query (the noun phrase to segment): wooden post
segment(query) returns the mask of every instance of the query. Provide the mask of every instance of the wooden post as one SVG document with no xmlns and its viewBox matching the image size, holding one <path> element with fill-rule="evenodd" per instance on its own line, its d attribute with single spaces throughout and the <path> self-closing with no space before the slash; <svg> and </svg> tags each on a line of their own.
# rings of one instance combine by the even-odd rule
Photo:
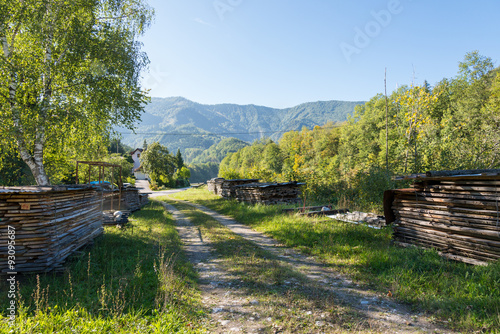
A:
<svg viewBox="0 0 500 334">
<path fill-rule="evenodd" d="M 77 160 L 76 169 L 76 184 L 79 184 L 79 180 L 78 175 L 79 171 L 78 170 L 79 166 L 79 162 Z"/>
<path fill-rule="evenodd" d="M 121 210 L 121 197 L 123 184 L 122 181 L 122 167 L 120 166 L 119 183 L 118 182 L 119 190 L 119 210 Z"/>
<path fill-rule="evenodd" d="M 388 143 L 388 103 L 387 92 L 386 79 L 386 75 L 387 69 L 385 68 L 384 82 L 385 92 L 386 113 L 386 167 L 387 173 L 389 170 L 389 162 Z"/>
<path fill-rule="evenodd" d="M 114 179 L 114 167 L 111 167 L 111 195 L 112 193 L 111 200 L 111 210 L 113 210 L 114 194 L 114 187 L 113 183 Z"/>
</svg>

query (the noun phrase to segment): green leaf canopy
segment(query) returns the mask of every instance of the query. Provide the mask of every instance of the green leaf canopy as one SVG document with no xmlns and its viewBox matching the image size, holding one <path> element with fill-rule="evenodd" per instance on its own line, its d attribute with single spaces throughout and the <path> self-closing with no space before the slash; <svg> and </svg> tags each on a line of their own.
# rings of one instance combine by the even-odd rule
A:
<svg viewBox="0 0 500 334">
<path fill-rule="evenodd" d="M 136 39 L 150 23 L 153 11 L 140 0 L 22 0 L 18 1 L 0 0 L 0 128 L 2 148 L 16 149 L 23 160 L 30 168 L 38 185 L 45 185 L 50 183 L 45 167 L 52 159 L 56 161 L 82 150 L 98 150 L 111 131 L 112 124 L 131 128 L 140 115 L 147 98 L 139 86 L 140 73 L 148 64 L 147 56 L 140 50 L 141 45 Z"/>
</svg>

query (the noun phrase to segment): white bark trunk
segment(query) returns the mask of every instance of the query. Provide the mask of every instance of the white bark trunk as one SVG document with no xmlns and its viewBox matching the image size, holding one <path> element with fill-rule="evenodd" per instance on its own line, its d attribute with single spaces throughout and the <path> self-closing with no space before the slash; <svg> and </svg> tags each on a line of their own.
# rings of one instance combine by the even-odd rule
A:
<svg viewBox="0 0 500 334">
<path fill-rule="evenodd" d="M 30 153 L 26 146 L 24 138 L 24 130 L 20 118 L 19 112 L 16 101 L 17 83 L 13 74 L 9 86 L 9 97 L 13 123 L 15 128 L 15 138 L 21 157 L 30 169 L 38 185 L 50 185 L 49 179 L 44 168 L 43 161 L 43 150 L 45 138 L 45 130 L 42 119 L 42 127 L 37 133 L 35 137 L 35 145 L 33 154 Z M 11 51 L 6 37 L 2 37 L 0 40 L 2 47 L 4 57 L 7 61 L 11 56 Z"/>
<path fill-rule="evenodd" d="M 44 168 L 43 161 L 44 160 L 40 161 L 40 158 L 35 159 L 28 151 L 24 146 L 23 148 L 18 141 L 18 147 L 22 160 L 27 164 L 31 171 L 36 181 L 37 185 L 41 186 L 50 185 L 49 179 Z M 37 154 L 39 157 L 43 156 L 43 151 Z"/>
</svg>

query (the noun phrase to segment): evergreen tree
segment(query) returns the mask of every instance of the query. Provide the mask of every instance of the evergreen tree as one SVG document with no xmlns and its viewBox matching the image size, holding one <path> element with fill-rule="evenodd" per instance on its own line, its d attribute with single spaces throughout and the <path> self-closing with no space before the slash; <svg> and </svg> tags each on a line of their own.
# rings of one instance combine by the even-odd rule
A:
<svg viewBox="0 0 500 334">
<path fill-rule="evenodd" d="M 184 162 L 179 148 L 176 155 L 176 165 L 179 170 L 183 167 L 184 167 Z"/>
<path fill-rule="evenodd" d="M 146 139 L 144 139 L 143 145 L 143 149 L 144 151 L 147 150 L 148 146 Z"/>
<path fill-rule="evenodd" d="M 108 153 L 113 154 L 111 153 L 116 153 L 125 154 L 125 149 L 122 143 L 121 143 L 120 139 L 113 139 L 108 147 Z"/>
</svg>

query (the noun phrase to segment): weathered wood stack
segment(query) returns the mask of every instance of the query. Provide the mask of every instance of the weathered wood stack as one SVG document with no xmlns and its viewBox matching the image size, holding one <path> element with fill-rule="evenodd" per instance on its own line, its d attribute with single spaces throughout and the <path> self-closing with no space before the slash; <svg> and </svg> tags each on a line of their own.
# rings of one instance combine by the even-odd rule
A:
<svg viewBox="0 0 500 334">
<path fill-rule="evenodd" d="M 222 182 L 226 179 L 222 178 L 214 178 L 208 181 L 207 182 L 207 186 L 208 190 L 216 195 L 220 195 L 221 193 L 221 188 Z"/>
<path fill-rule="evenodd" d="M 222 178 L 216 178 L 207 182 L 208 190 L 226 199 L 235 198 L 239 201 L 250 203 L 275 204 L 294 203 L 300 202 L 300 198 L 301 192 L 300 188 L 304 183 L 291 182 L 281 183 L 260 183 L 258 179 L 240 179 L 226 180 Z"/>
<path fill-rule="evenodd" d="M 144 193 L 139 193 L 139 198 L 140 206 L 142 207 L 149 203 L 149 198 L 148 194 Z"/>
<path fill-rule="evenodd" d="M 120 195 L 118 191 L 105 193 L 105 199 L 102 207 L 103 213 L 103 225 L 125 224 L 128 220 L 128 216 L 133 212 L 141 209 L 148 201 L 148 193 L 140 193 L 138 188 L 133 187 L 123 188 Z M 122 218 L 117 220 L 115 216 L 115 211 L 120 211 L 122 214 Z"/>
<path fill-rule="evenodd" d="M 102 209 L 105 211 L 115 211 L 119 210 L 122 211 L 127 210 L 131 212 L 137 211 L 148 202 L 148 193 L 140 193 L 138 188 L 132 187 L 122 189 L 121 194 L 118 190 L 110 191 L 104 191 L 103 194 L 104 200 Z"/>
<path fill-rule="evenodd" d="M 61 268 L 66 258 L 76 250 L 89 243 L 103 232 L 100 193 L 90 186 L 82 185 L 66 186 L 34 187 L 20 187 L 0 188 L 0 273 L 13 272 L 24 273 L 45 272 Z M 8 264 L 8 240 L 15 240 L 15 249 L 13 253 L 15 257 L 15 266 L 11 269 Z M 8 229 L 15 231 L 13 239 L 9 239 Z"/>
<path fill-rule="evenodd" d="M 219 195 L 227 199 L 236 197 L 236 187 L 241 185 L 258 183 L 260 181 L 257 179 L 233 179 L 231 180 L 224 180 L 221 182 Z"/>
<path fill-rule="evenodd" d="M 143 194 L 139 193 L 139 189 L 137 188 L 126 188 L 122 190 L 122 194 L 121 196 L 122 200 L 122 204 L 126 209 L 131 211 L 132 212 L 139 210 L 139 209 L 147 203 L 148 199 L 148 194 Z"/>
<path fill-rule="evenodd" d="M 482 264 L 500 259 L 500 170 L 475 171 L 428 172 L 425 176 L 416 176 L 413 188 L 387 191 L 385 195 L 385 213 L 389 223 L 394 221 L 394 239 L 403 245 L 408 244 L 437 248 L 444 256 L 457 260 L 474 264 Z"/>
<path fill-rule="evenodd" d="M 254 203 L 269 204 L 267 205 L 275 204 L 296 203 L 300 202 L 300 198 L 301 192 L 300 187 L 304 183 L 290 182 L 285 183 L 255 183 L 236 186 L 235 187 L 236 200 L 254 204 Z"/>
</svg>

